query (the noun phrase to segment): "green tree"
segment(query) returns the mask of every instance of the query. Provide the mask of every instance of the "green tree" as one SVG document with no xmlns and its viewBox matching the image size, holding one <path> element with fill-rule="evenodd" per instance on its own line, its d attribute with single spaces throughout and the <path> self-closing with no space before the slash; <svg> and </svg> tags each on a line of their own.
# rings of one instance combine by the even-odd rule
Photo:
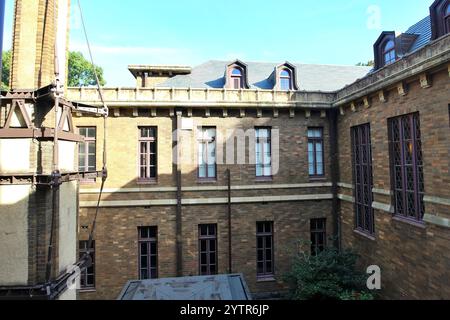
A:
<svg viewBox="0 0 450 320">
<path fill-rule="evenodd" d="M 369 62 L 363 63 L 365 62 L 360 62 L 355 65 L 357 66 L 374 66 L 374 61 L 372 60 L 367 61 Z"/>
<path fill-rule="evenodd" d="M 2 51 L 2 67 L 1 82 L 0 86 L 2 90 L 8 90 L 9 86 L 10 71 L 12 54 L 10 50 L 6 51 Z"/>
<path fill-rule="evenodd" d="M 290 284 L 291 289 L 290 294 L 290 298 L 294 300 L 371 300 L 375 298 L 366 288 L 367 275 L 359 271 L 356 266 L 359 256 L 351 251 L 339 251 L 334 248 L 327 248 L 317 255 L 312 255 L 308 253 L 303 253 L 299 254 L 295 257 L 292 269 L 285 276 L 286 282 Z"/>
<path fill-rule="evenodd" d="M 101 67 L 94 65 L 84 58 L 83 54 L 80 52 L 70 52 L 69 57 L 68 70 L 69 68 L 68 77 L 68 86 L 74 87 L 85 86 L 91 86 L 96 85 L 96 81 L 94 71 L 95 67 L 99 80 L 101 86 L 105 86 L 106 82 L 103 77 L 103 70 Z"/>
</svg>

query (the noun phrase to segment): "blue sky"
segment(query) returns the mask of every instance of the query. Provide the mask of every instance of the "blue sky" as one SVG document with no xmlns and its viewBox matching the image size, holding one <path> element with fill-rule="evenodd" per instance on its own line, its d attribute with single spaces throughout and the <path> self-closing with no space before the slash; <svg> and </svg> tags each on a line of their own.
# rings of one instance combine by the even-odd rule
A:
<svg viewBox="0 0 450 320">
<path fill-rule="evenodd" d="M 372 59 L 373 53 L 372 45 L 383 30 L 404 31 L 411 25 L 428 15 L 429 7 L 434 0 L 274 0 L 157 0 L 81 0 L 94 56 L 95 63 L 103 67 L 108 86 L 133 86 L 135 81 L 127 69 L 127 64 L 178 64 L 194 66 L 211 59 L 229 60 L 285 62 L 353 65 L 361 61 Z M 77 0 L 72 0 L 70 48 L 87 54 L 77 7 Z M 10 49 L 13 11 L 13 0 L 6 0 L 5 42 L 4 47 Z"/>
</svg>

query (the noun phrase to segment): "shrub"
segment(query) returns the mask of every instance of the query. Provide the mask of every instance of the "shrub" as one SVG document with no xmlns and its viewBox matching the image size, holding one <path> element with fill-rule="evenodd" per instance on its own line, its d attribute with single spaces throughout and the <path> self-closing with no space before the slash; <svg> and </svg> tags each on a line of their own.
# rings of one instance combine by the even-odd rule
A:
<svg viewBox="0 0 450 320">
<path fill-rule="evenodd" d="M 359 256 L 350 250 L 340 251 L 334 248 L 327 248 L 317 255 L 312 255 L 308 253 L 301 253 L 296 256 L 291 271 L 285 276 L 285 280 L 291 285 L 290 298 L 294 300 L 373 300 L 374 296 L 367 290 L 366 285 L 367 275 L 359 271 L 356 266 Z"/>
</svg>

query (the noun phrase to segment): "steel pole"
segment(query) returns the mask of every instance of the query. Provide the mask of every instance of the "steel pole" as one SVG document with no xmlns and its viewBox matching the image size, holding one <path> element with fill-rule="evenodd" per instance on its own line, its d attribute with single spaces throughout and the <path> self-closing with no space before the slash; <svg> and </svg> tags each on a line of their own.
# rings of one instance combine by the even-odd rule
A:
<svg viewBox="0 0 450 320">
<path fill-rule="evenodd" d="M 0 0 L 0 54 L 0 76 L 2 73 L 2 65 L 3 43 L 4 24 L 5 3 L 5 0 Z"/>
</svg>

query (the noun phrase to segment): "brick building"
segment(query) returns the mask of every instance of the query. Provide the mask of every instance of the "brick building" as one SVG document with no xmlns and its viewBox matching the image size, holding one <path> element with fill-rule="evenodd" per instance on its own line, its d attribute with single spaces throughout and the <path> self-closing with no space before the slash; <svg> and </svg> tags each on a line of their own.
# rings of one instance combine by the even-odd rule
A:
<svg viewBox="0 0 450 320">
<path fill-rule="evenodd" d="M 450 72 L 449 0 L 436 0 L 430 9 L 430 15 L 403 33 L 383 32 L 374 46 L 375 68 L 262 63 L 210 61 L 194 68 L 179 66 L 129 66 L 137 84 L 135 88 L 105 88 L 103 93 L 111 110 L 106 133 L 109 176 L 101 203 L 95 240 L 95 265 L 84 274 L 81 298 L 115 298 L 128 279 L 235 272 L 243 272 L 252 292 L 261 296 L 284 291 L 283 274 L 289 269 L 293 250 L 315 250 L 335 239 L 341 247 L 354 249 L 362 255 L 361 266 L 378 265 L 382 268 L 382 296 L 388 298 L 450 298 L 449 268 L 450 212 L 450 130 L 449 126 Z M 103 129 L 102 119 L 78 114 L 73 121 L 87 139 L 80 147 L 80 170 L 93 171 L 101 166 L 101 160 Z M 93 220 L 100 183 L 86 180 L 80 188 L 80 217 L 79 230 L 80 248 L 85 248 L 89 223 Z M 72 100 L 99 106 L 97 90 L 87 88 L 69 88 L 68 96 Z M 231 158 L 239 158 L 239 140 L 232 135 L 243 131 L 248 162 L 238 164 L 229 158 L 228 147 L 235 144 Z M 312 245 L 298 244 L 300 240 L 312 241 Z"/>
</svg>

